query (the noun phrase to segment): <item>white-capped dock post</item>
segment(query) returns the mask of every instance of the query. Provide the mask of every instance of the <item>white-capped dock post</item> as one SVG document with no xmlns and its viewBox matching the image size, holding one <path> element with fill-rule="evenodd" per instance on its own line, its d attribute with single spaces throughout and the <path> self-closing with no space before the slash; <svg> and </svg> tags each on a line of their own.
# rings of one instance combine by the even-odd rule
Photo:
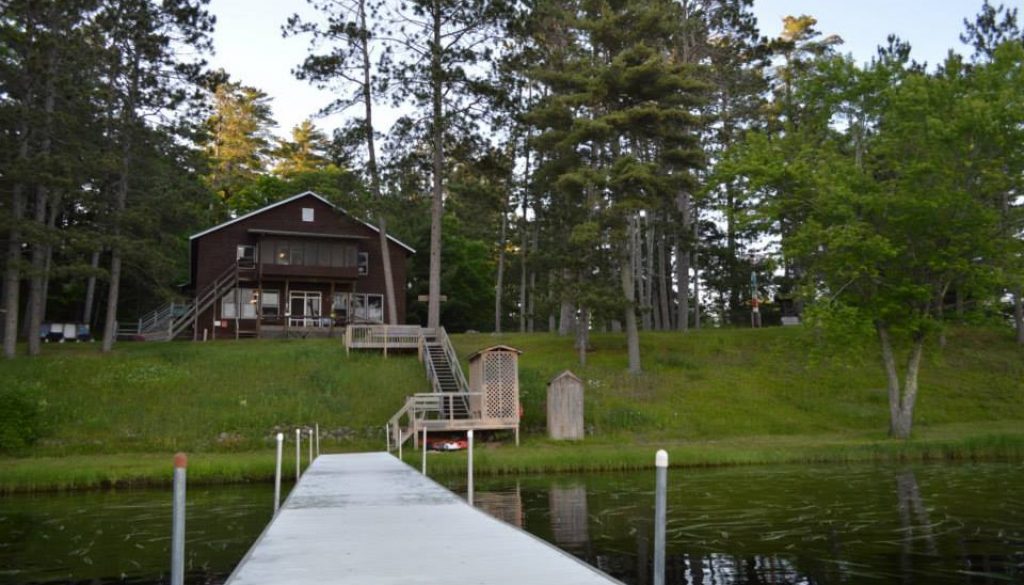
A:
<svg viewBox="0 0 1024 585">
<path fill-rule="evenodd" d="M 184 579 L 184 551 L 185 541 L 184 537 L 185 529 L 186 481 L 187 457 L 184 453 L 177 453 L 174 457 L 173 492 L 172 519 L 171 566 L 171 585 L 183 585 Z"/>
<path fill-rule="evenodd" d="M 297 428 L 295 432 L 296 438 L 296 466 L 295 470 L 296 478 L 296 482 L 300 481 L 301 473 L 301 429 Z"/>
<path fill-rule="evenodd" d="M 276 515 L 280 505 L 281 485 L 283 450 L 283 446 L 284 434 L 279 432 L 276 436 L 276 457 L 275 478 L 274 501 L 274 514 Z"/>
<path fill-rule="evenodd" d="M 422 467 L 421 471 L 423 475 L 427 475 L 427 434 L 428 432 L 426 427 L 424 426 L 422 436 Z"/>
<path fill-rule="evenodd" d="M 315 439 L 315 452 L 317 457 L 321 456 L 320 455 L 320 441 L 319 426 L 316 422 L 314 427 Z"/>
<path fill-rule="evenodd" d="M 384 424 L 386 440 L 386 450 L 389 454 L 391 450 L 390 437 L 390 424 Z"/>
<path fill-rule="evenodd" d="M 473 460 L 474 431 L 471 429 L 467 431 L 467 500 L 470 506 L 472 506 L 474 501 Z"/>
<path fill-rule="evenodd" d="M 656 471 L 655 533 L 654 538 L 654 570 L 653 581 L 654 585 L 665 585 L 665 565 L 667 494 L 668 453 L 664 450 L 657 450 L 655 463 Z"/>
</svg>

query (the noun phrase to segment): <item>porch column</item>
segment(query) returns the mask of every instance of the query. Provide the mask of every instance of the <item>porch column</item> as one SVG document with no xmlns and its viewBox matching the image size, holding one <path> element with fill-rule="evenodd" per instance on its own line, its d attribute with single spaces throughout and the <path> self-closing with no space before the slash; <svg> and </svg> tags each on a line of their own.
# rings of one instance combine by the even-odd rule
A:
<svg viewBox="0 0 1024 585">
<path fill-rule="evenodd" d="M 334 314 L 335 310 L 334 306 L 335 282 L 332 280 L 330 284 L 330 295 L 328 300 L 329 302 L 329 311 L 328 313 L 330 317 L 329 337 L 333 337 L 333 331 L 335 323 Z"/>
<path fill-rule="evenodd" d="M 284 326 L 285 338 L 287 338 L 289 329 L 291 304 L 290 301 L 290 280 L 285 277 L 284 296 L 285 303 L 284 312 Z"/>
<path fill-rule="evenodd" d="M 261 338 L 261 324 L 263 319 L 262 306 L 262 300 L 263 294 L 261 277 L 258 277 L 257 285 L 256 308 L 256 337 L 257 339 Z"/>
</svg>

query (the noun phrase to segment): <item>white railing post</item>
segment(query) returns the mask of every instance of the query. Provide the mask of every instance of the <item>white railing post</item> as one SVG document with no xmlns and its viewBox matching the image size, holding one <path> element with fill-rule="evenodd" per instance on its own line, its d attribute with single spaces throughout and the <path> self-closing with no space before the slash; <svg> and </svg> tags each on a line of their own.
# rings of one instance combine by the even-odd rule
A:
<svg viewBox="0 0 1024 585">
<path fill-rule="evenodd" d="M 389 454 L 391 452 L 390 435 L 390 424 L 385 424 L 386 446 L 386 450 Z"/>
<path fill-rule="evenodd" d="M 421 471 L 423 475 L 427 475 L 427 436 L 428 432 L 426 427 L 424 426 L 422 436 L 422 467 Z"/>
<path fill-rule="evenodd" d="M 474 498 L 474 473 L 473 466 L 474 431 L 471 429 L 467 431 L 467 498 L 469 505 L 473 506 Z"/>
<path fill-rule="evenodd" d="M 276 455 L 275 478 L 274 503 L 274 514 L 276 515 L 280 506 L 281 483 L 283 451 L 283 446 L 284 434 L 279 432 L 276 436 Z"/>
<path fill-rule="evenodd" d="M 315 448 L 316 456 L 319 457 L 320 455 L 320 440 L 319 427 L 318 423 L 315 423 Z"/>
<path fill-rule="evenodd" d="M 296 428 L 295 432 L 296 438 L 296 466 L 295 470 L 296 474 L 296 483 L 300 480 L 301 474 L 301 429 Z"/>
<path fill-rule="evenodd" d="M 313 444 L 314 440 L 312 427 L 307 429 L 309 439 L 308 452 L 308 458 L 307 471 L 309 466 L 313 461 L 313 449 L 314 445 Z"/>
</svg>

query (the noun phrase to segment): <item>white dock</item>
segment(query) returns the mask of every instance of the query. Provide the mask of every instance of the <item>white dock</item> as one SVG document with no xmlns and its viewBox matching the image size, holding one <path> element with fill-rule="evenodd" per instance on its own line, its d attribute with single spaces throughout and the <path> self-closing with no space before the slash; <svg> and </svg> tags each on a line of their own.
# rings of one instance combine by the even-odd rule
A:
<svg viewBox="0 0 1024 585">
<path fill-rule="evenodd" d="M 228 579 L 227 585 L 285 585 L 292 584 L 425 585 L 429 584 L 560 585 L 621 583 L 544 541 L 468 505 L 462 499 L 387 453 L 322 455 L 313 462 L 278 513 Z"/>
</svg>

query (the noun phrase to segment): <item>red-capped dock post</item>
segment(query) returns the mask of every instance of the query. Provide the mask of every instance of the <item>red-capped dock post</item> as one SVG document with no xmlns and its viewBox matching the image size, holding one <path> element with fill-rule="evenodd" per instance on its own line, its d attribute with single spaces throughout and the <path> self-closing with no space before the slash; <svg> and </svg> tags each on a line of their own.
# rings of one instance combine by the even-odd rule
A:
<svg viewBox="0 0 1024 585">
<path fill-rule="evenodd" d="M 174 457 L 173 492 L 172 519 L 171 566 L 171 585 L 183 585 L 184 565 L 186 485 L 187 456 L 183 453 L 177 453 Z"/>
<path fill-rule="evenodd" d="M 274 504 L 274 514 L 276 515 L 280 506 L 281 485 L 284 435 L 279 432 L 276 436 L 276 456 L 275 479 Z"/>
</svg>

